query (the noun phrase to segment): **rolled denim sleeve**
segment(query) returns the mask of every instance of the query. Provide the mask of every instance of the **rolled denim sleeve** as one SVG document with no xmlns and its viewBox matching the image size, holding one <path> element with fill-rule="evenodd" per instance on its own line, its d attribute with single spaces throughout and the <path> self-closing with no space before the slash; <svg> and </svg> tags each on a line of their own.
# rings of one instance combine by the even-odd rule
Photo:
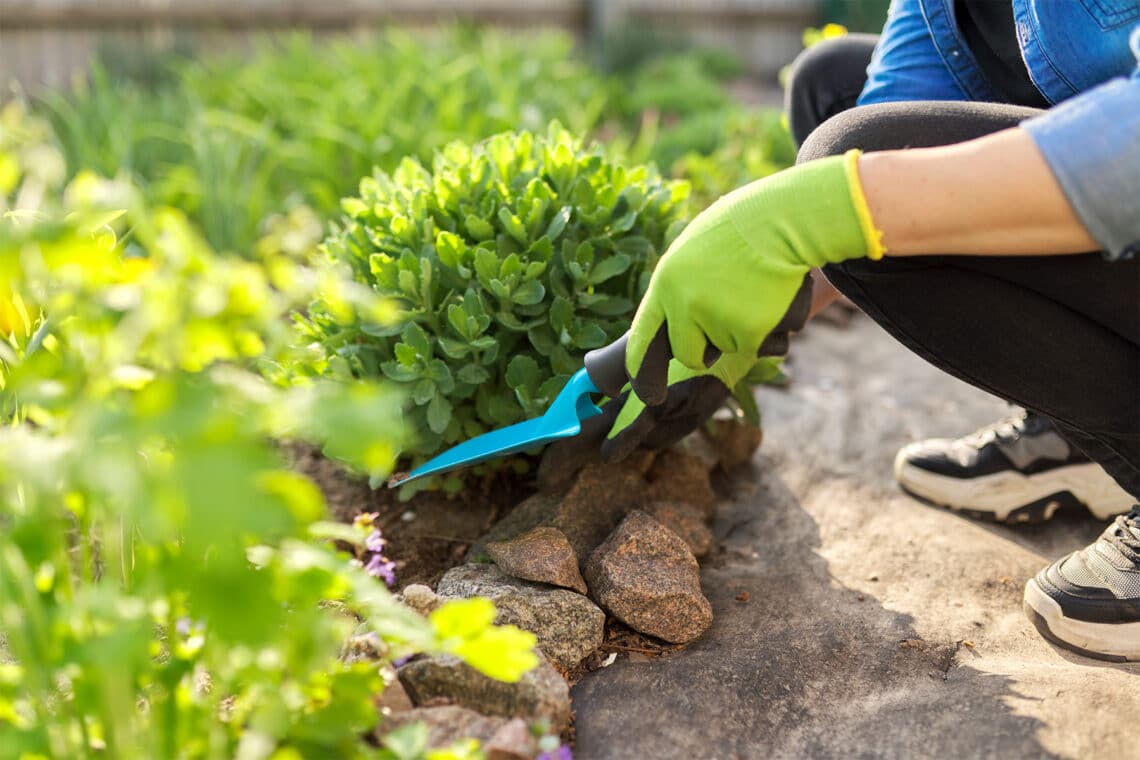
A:
<svg viewBox="0 0 1140 760">
<path fill-rule="evenodd" d="M 1108 257 L 1114 259 L 1133 256 L 1140 251 L 1140 30 L 1139 26 L 1130 39 L 1139 65 L 1131 77 L 1113 80 L 1054 107 L 1044 114 L 1022 123 L 1050 166 L 1068 200 L 1092 237 L 1101 244 Z"/>
</svg>

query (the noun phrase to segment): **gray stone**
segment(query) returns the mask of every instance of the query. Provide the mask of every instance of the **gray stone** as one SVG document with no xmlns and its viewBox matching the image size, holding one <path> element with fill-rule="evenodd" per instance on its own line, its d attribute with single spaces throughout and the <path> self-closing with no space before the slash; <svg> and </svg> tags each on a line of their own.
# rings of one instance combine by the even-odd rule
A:
<svg viewBox="0 0 1140 760">
<path fill-rule="evenodd" d="M 646 492 L 645 501 L 680 501 L 702 509 L 711 518 L 717 500 L 709 479 L 709 468 L 705 460 L 698 456 L 679 450 L 667 450 L 659 455 L 649 473 L 650 484 Z"/>
<path fill-rule="evenodd" d="M 516 718 L 508 722 L 503 726 L 484 744 L 482 748 L 487 760 L 532 760 L 538 753 L 539 749 L 537 740 L 532 734 L 527 723 L 521 719 Z"/>
<path fill-rule="evenodd" d="M 731 419 L 713 419 L 704 429 L 703 433 L 710 441 L 717 455 L 720 467 L 727 470 L 750 461 L 760 446 L 763 438 L 761 430 L 745 420 Z"/>
<path fill-rule="evenodd" d="M 720 455 L 710 438 L 706 435 L 702 426 L 685 437 L 672 448 L 698 458 L 702 461 L 707 471 L 711 471 L 720 465 Z M 644 474 L 649 476 L 649 469 Z"/>
<path fill-rule="evenodd" d="M 426 585 L 418 584 L 413 584 L 404 588 L 399 597 L 405 606 L 426 617 L 436 610 L 444 601 Z"/>
<path fill-rule="evenodd" d="M 634 510 L 592 555 L 586 565 L 585 576 L 593 598 L 607 611 L 635 630 L 675 643 L 686 643 L 699 637 L 712 623 L 712 608 L 701 591 L 698 564 L 684 541 L 644 512 Z"/>
<path fill-rule="evenodd" d="M 438 583 L 438 592 L 443 599 L 454 598 L 487 597 L 493 601 L 498 612 L 495 622 L 499 624 L 511 624 L 535 634 L 538 639 L 538 646 L 552 662 L 564 668 L 572 668 L 601 645 L 604 634 L 605 615 L 590 599 L 573 591 L 530 582 L 507 576 L 498 566 L 487 564 L 467 564 L 450 569 Z"/>
<path fill-rule="evenodd" d="M 489 556 L 504 571 L 514 577 L 571 589 L 581 594 L 588 593 L 573 548 L 563 533 L 556 528 L 540 526 L 507 541 L 488 543 L 486 549 Z"/>
<path fill-rule="evenodd" d="M 510 718 L 522 718 L 528 721 L 546 720 L 554 731 L 561 732 L 570 724 L 571 708 L 568 684 L 541 655 L 539 665 L 515 683 L 499 681 L 483 675 L 453 655 L 433 655 L 408 662 L 398 669 L 399 677 L 413 702 L 418 706 L 438 700 L 447 701 L 471 709 L 478 709 L 482 714 Z"/>
<path fill-rule="evenodd" d="M 350 665 L 358 662 L 379 661 L 384 657 L 388 649 L 380 637 L 365 624 L 361 622 L 343 646 L 339 658 L 346 664 Z"/>
<path fill-rule="evenodd" d="M 428 744 L 430 749 L 443 749 L 458 741 L 466 739 L 476 739 L 482 744 L 490 741 L 505 727 L 513 721 L 506 718 L 483 715 L 473 710 L 457 705 L 440 705 L 427 707 L 417 707 L 411 710 L 393 715 L 382 721 L 375 734 L 381 737 L 409 724 L 422 723 L 428 727 Z"/>
<path fill-rule="evenodd" d="M 584 562 L 594 548 L 604 540 L 629 511 L 642 503 L 646 487 L 645 481 L 638 473 L 619 465 L 591 465 L 582 470 L 571 487 L 565 492 L 536 494 L 518 505 L 469 550 L 468 558 L 473 559 L 486 554 L 486 543 L 512 539 L 540 525 L 558 528 L 568 539 L 580 563 Z"/>
<path fill-rule="evenodd" d="M 702 509 L 681 502 L 671 501 L 654 501 L 645 505 L 644 511 L 681 538 L 696 558 L 701 558 L 708 554 L 713 544 L 713 536 L 706 522 L 704 513 Z"/>
</svg>

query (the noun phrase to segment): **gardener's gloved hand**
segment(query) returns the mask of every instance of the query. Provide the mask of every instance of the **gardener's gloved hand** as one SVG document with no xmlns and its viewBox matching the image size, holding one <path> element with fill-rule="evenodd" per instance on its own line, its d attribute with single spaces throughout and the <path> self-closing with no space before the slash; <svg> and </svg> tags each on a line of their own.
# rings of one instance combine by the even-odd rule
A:
<svg viewBox="0 0 1140 760">
<path fill-rule="evenodd" d="M 850 151 L 844 156 L 830 157 L 796 166 L 727 194 L 695 218 L 661 258 L 633 322 L 626 353 L 626 365 L 634 393 L 651 406 L 666 402 L 671 357 L 690 370 L 703 370 L 710 360 L 722 354 L 721 362 L 735 355 L 741 364 L 756 354 L 784 318 L 811 268 L 864 256 L 879 258 L 884 252 L 860 186 L 857 169 L 858 151 Z"/>
<path fill-rule="evenodd" d="M 584 465 L 599 462 L 613 463 L 621 460 L 639 448 L 658 450 L 668 448 L 695 430 L 708 419 L 725 403 L 733 388 L 757 364 L 763 365 L 773 375 L 778 371 L 780 358 L 744 359 L 738 356 L 724 357 L 709 369 L 696 371 L 688 369 L 676 361 L 670 362 L 667 399 L 663 404 L 649 407 L 627 389 L 619 396 L 602 405 L 602 414 L 585 420 L 580 434 L 554 443 L 545 450 L 538 471 L 539 486 L 544 490 L 556 489 L 567 483 Z M 810 289 L 806 289 L 806 302 L 810 305 Z"/>
</svg>

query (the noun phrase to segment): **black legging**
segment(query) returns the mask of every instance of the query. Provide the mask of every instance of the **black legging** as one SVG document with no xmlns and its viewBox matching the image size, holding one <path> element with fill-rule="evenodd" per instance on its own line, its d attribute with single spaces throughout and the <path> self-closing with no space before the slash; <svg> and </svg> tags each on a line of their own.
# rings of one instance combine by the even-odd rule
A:
<svg viewBox="0 0 1140 760">
<path fill-rule="evenodd" d="M 1098 253 L 1080 255 L 999 257 L 963 256 L 892 257 L 879 261 L 859 259 L 823 269 L 831 283 L 906 347 L 949 374 L 1052 419 L 1063 435 L 1098 463 L 1133 495 L 1140 499 L 1140 258 L 1110 263 Z M 876 39 L 871 35 L 855 35 L 819 44 L 797 58 L 788 87 L 787 106 L 792 134 L 801 144 L 799 162 L 860 148 L 869 151 L 954 144 L 1013 126 L 1042 111 L 1017 105 L 961 102 L 906 102 L 854 107 Z"/>
</svg>

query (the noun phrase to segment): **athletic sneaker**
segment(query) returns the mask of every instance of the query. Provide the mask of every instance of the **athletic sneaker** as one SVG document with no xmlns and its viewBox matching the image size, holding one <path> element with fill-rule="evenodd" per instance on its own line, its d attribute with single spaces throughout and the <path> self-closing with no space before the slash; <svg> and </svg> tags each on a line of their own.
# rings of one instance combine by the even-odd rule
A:
<svg viewBox="0 0 1140 760">
<path fill-rule="evenodd" d="M 1129 514 L 1117 517 L 1096 542 L 1053 563 L 1026 584 L 1024 598 L 1024 610 L 1042 635 L 1061 646 L 1085 655 L 1113 661 L 1140 661 L 1140 505 L 1135 505 Z"/>
<path fill-rule="evenodd" d="M 1076 448 L 1068 444 L 1049 419 L 1036 413 L 1024 412 L 956 440 L 933 439 L 910 444 L 899 451 L 895 460 L 895 476 L 904 490 L 918 498 L 980 518 L 1004 522 L 1030 523 L 1048 520 L 1060 507 L 1083 507 L 1102 520 L 1127 511 L 1134 500 L 1103 469 Z"/>
</svg>

